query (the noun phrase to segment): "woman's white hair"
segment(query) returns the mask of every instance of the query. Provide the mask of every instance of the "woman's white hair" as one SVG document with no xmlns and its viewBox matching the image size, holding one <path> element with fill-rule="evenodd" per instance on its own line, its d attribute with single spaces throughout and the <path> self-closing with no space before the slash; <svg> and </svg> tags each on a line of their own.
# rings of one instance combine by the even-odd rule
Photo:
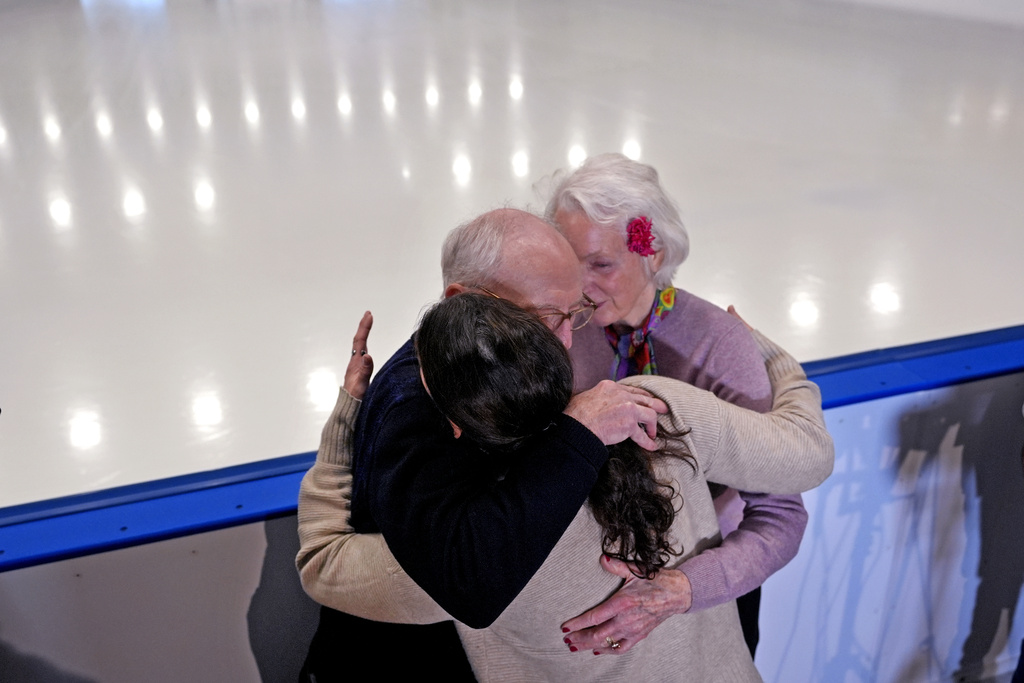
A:
<svg viewBox="0 0 1024 683">
<path fill-rule="evenodd" d="M 593 223 L 616 230 L 626 239 L 627 226 L 635 217 L 644 216 L 651 220 L 654 250 L 664 250 L 662 265 L 651 277 L 658 288 L 670 287 L 677 268 L 688 257 L 689 239 L 675 203 L 662 189 L 657 172 L 653 167 L 632 160 L 619 153 L 607 153 L 588 158 L 576 171 L 561 170 L 552 175 L 549 182 L 553 188 L 544 216 L 561 230 L 554 218 L 558 211 L 582 211 Z"/>
</svg>

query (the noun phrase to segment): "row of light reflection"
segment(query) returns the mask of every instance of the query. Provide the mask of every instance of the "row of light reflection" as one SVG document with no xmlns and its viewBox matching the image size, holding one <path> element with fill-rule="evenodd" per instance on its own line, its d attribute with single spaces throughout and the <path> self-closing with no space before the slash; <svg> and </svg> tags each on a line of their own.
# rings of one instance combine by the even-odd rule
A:
<svg viewBox="0 0 1024 683">
<path fill-rule="evenodd" d="M 55 114 L 45 114 L 42 120 L 42 130 L 51 144 L 58 144 L 63 136 L 63 130 Z M 248 97 L 242 107 L 242 116 L 251 127 L 258 127 L 261 121 L 261 109 L 255 98 Z M 95 127 L 102 140 L 112 138 L 114 131 L 113 120 L 107 111 L 99 111 L 94 118 Z M 146 110 L 146 122 L 153 134 L 162 134 L 165 122 L 159 106 L 151 105 Z M 213 124 L 213 113 L 206 103 L 198 103 L 195 112 L 196 121 L 201 130 L 209 130 Z M 305 121 L 308 113 L 306 104 L 302 96 L 296 95 L 290 101 L 290 111 L 294 120 L 300 123 Z M 398 98 L 392 89 L 385 89 L 380 99 L 385 113 L 393 117 L 397 112 Z M 468 86 L 467 95 L 469 103 L 476 108 L 483 102 L 483 87 L 477 80 Z M 337 100 L 337 108 L 340 115 L 348 119 L 353 113 L 353 101 L 349 93 L 342 93 Z M 511 100 L 518 101 L 523 98 L 524 88 L 521 78 L 513 76 L 507 89 Z M 425 93 L 425 101 L 430 109 L 436 109 L 442 100 L 437 86 L 429 86 Z M 7 146 L 10 136 L 0 120 L 0 146 Z"/>
<path fill-rule="evenodd" d="M 65 195 L 59 192 L 55 192 L 51 195 L 49 203 L 49 214 L 54 224 L 59 228 L 69 228 L 72 223 L 72 205 Z M 123 193 L 122 204 L 122 211 L 125 217 L 133 222 L 141 218 L 147 213 L 147 205 L 145 197 L 137 187 L 130 187 Z M 196 207 L 202 212 L 210 212 L 215 206 L 216 193 L 211 182 L 207 180 L 200 180 L 195 183 L 193 190 L 193 196 Z"/>
<path fill-rule="evenodd" d="M 65 195 L 59 191 L 51 193 L 49 214 L 58 227 L 69 227 L 72 216 L 71 205 Z M 146 212 L 145 200 L 138 188 L 130 187 L 125 190 L 122 204 L 125 217 L 136 220 Z M 209 181 L 200 179 L 194 189 L 195 205 L 203 212 L 213 208 L 215 193 Z M 468 185 L 472 176 L 472 165 L 467 155 L 459 154 L 453 159 L 452 170 L 455 181 L 462 186 Z M 519 149 L 511 158 L 512 173 L 518 178 L 525 178 L 530 172 L 528 152 Z M 50 143 L 57 144 L 62 138 L 62 129 L 55 115 L 49 114 L 43 117 L 43 130 Z M 101 110 L 95 117 L 95 127 L 101 138 L 108 140 L 113 136 L 114 128 L 110 114 Z M 259 127 L 261 118 L 260 107 L 254 98 L 248 98 L 242 109 L 244 118 L 252 128 Z M 146 113 L 146 121 L 153 134 L 160 135 L 164 128 L 164 119 L 159 107 L 150 106 Z M 199 103 L 195 111 L 195 120 L 204 132 L 213 126 L 213 115 L 207 103 Z M 1006 122 L 1010 113 L 1009 105 L 1001 99 L 990 107 L 990 120 L 996 124 Z M 307 107 L 302 96 L 294 96 L 290 108 L 293 119 L 302 123 L 307 117 Z M 950 126 L 957 127 L 963 123 L 965 113 L 961 97 L 952 106 L 947 119 Z M 389 115 L 394 115 L 397 107 L 397 97 L 391 89 L 384 89 L 381 98 L 383 109 Z M 342 93 L 337 100 L 337 109 L 342 116 L 347 118 L 353 114 L 353 102 L 350 94 Z M 472 81 L 467 90 L 468 102 L 477 107 L 482 101 L 483 89 L 479 81 Z M 581 145 L 573 145 L 566 156 L 571 167 L 576 167 L 588 155 Z M 508 93 L 513 100 L 522 100 L 524 88 L 521 78 L 514 76 L 509 80 Z M 622 146 L 622 153 L 631 159 L 639 159 L 641 150 L 638 140 L 629 139 Z M 436 108 L 442 97 L 436 86 L 428 86 L 424 98 L 429 107 Z M 0 151 L 9 148 L 10 136 L 0 120 Z M 410 167 L 406 164 L 401 170 L 402 177 L 408 180 L 411 176 Z"/>
<path fill-rule="evenodd" d="M 53 223 L 59 228 L 68 228 L 72 225 L 73 210 L 71 202 L 64 193 L 57 191 L 50 194 L 48 210 Z M 131 186 L 124 191 L 122 199 L 122 211 L 125 217 L 133 221 L 141 218 L 147 212 L 147 203 L 144 195 L 137 187 Z M 196 208 L 202 212 L 210 212 L 215 206 L 216 192 L 210 180 L 199 180 L 193 186 L 193 197 Z M 469 155 L 460 154 L 455 157 L 452 166 L 452 171 L 455 181 L 462 186 L 468 185 L 472 176 L 472 165 Z M 512 173 L 517 177 L 524 178 L 530 174 L 529 155 L 525 150 L 514 152 L 510 160 Z M 578 167 L 587 157 L 587 150 L 580 145 L 572 145 L 567 154 L 567 159 L 571 167 Z M 638 160 L 640 156 L 640 145 L 634 140 L 628 140 L 622 147 L 623 154 L 631 159 Z M 404 165 L 401 171 L 403 178 L 407 179 L 411 178 L 411 169 Z"/>
<path fill-rule="evenodd" d="M 310 374 L 306 386 L 309 400 L 317 411 L 322 413 L 329 412 L 335 404 L 339 389 L 338 376 L 330 369 L 320 369 Z M 87 450 L 97 446 L 102 440 L 102 429 L 99 414 L 92 410 L 83 410 L 76 413 L 69 422 L 70 443 L 76 448 Z M 222 424 L 224 417 L 222 402 L 215 392 L 203 392 L 193 398 L 191 410 L 192 423 L 201 432 L 208 434 Z M 869 295 L 872 308 L 879 314 L 890 314 L 900 310 L 900 297 L 895 287 L 889 283 L 880 283 L 873 286 Z M 801 327 L 814 327 L 820 318 L 819 306 L 806 294 L 798 294 L 788 313 L 794 324 Z"/>
<path fill-rule="evenodd" d="M 901 308 L 901 298 L 897 288 L 891 283 L 883 282 L 873 285 L 869 291 L 868 300 L 872 311 L 881 315 L 888 315 L 898 312 Z M 815 328 L 820 318 L 820 308 L 811 295 L 801 292 L 794 297 L 788 312 L 792 323 L 800 328 Z"/>
<path fill-rule="evenodd" d="M 224 409 L 222 401 L 216 392 L 205 391 L 195 395 L 192 400 L 190 415 L 192 424 L 204 437 L 216 437 L 224 420 Z M 101 416 L 96 410 L 83 409 L 75 412 L 68 421 L 68 433 L 70 444 L 77 449 L 88 450 L 97 446 L 103 441 L 103 430 Z M 333 409 L 339 393 L 339 384 L 337 375 L 330 369 L 320 369 L 310 373 L 306 387 L 308 398 L 317 412 L 324 413 L 329 412 Z"/>
<path fill-rule="evenodd" d="M 1010 105 L 1001 97 L 988 107 L 988 121 L 994 125 L 1001 125 L 1010 118 Z M 62 138 L 62 129 L 56 115 L 48 114 L 43 117 L 42 126 L 45 135 L 51 144 L 58 144 Z M 959 96 L 950 107 L 946 119 L 949 126 L 956 128 L 964 124 L 966 107 Z M 110 139 L 114 131 L 113 122 L 108 112 L 102 111 L 95 116 L 95 127 L 101 138 Z M 261 110 L 254 98 L 248 98 L 242 109 L 243 117 L 252 128 L 260 124 Z M 161 134 L 164 128 L 164 119 L 159 107 L 151 106 L 147 109 L 146 118 L 147 124 L 154 134 Z M 208 105 L 198 104 L 195 114 L 196 122 L 202 130 L 209 130 L 213 124 L 213 115 Z M 290 111 L 296 122 L 304 122 L 308 113 L 306 104 L 301 96 L 294 96 L 290 104 Z M 382 94 L 381 101 L 385 113 L 393 117 L 396 113 L 398 100 L 393 90 L 385 89 Z M 467 89 L 468 102 L 475 107 L 480 105 L 483 95 L 483 89 L 479 82 L 473 82 Z M 338 111 L 344 117 L 350 117 L 353 112 L 353 102 L 349 94 L 341 94 L 337 100 Z M 514 100 L 522 100 L 524 89 L 521 78 L 513 77 L 508 88 L 510 97 Z M 425 93 L 425 101 L 431 109 L 437 108 L 440 102 L 440 91 L 434 86 L 429 86 Z M 8 145 L 10 136 L 0 120 L 0 149 Z"/>
<path fill-rule="evenodd" d="M 72 206 L 65 193 L 55 191 L 50 194 L 49 213 L 57 227 L 66 228 L 72 224 Z M 124 192 L 122 202 L 123 214 L 130 219 L 137 219 L 146 213 L 146 199 L 137 187 L 127 187 Z M 212 210 L 215 200 L 215 192 L 210 180 L 198 180 L 194 188 L 195 204 L 200 211 Z M 467 154 L 456 154 L 452 164 L 453 179 L 461 186 L 469 185 L 472 175 L 472 164 Z M 530 174 L 529 153 L 525 150 L 517 150 L 510 159 L 512 173 L 518 178 L 525 178 Z M 102 111 L 95 116 L 95 128 L 103 140 L 109 140 L 115 131 L 112 120 L 108 112 Z M 55 115 L 46 115 L 43 121 L 43 131 L 52 144 L 58 144 L 62 137 L 62 129 Z M 255 100 L 249 99 L 243 106 L 243 116 L 251 127 L 259 127 L 261 118 L 260 108 Z M 164 118 L 158 107 L 150 107 L 146 114 L 147 124 L 155 136 L 163 133 Z M 213 126 L 213 115 L 207 104 L 198 104 L 195 113 L 196 122 L 203 131 Z M 588 156 L 585 147 L 577 144 L 571 146 L 567 153 L 569 166 L 576 167 Z M 642 153 L 640 143 L 632 138 L 625 141 L 621 148 L 622 154 L 637 161 Z M 305 102 L 301 97 L 294 97 L 290 107 L 293 118 L 301 123 L 308 114 Z M 353 103 L 349 94 L 341 94 L 337 101 L 338 112 L 346 118 L 353 113 Z M 398 100 L 392 90 L 384 90 L 382 101 L 385 112 L 394 114 Z M 468 87 L 467 94 L 470 104 L 479 105 L 484 92 L 478 81 Z M 524 90 L 522 80 L 513 76 L 508 89 L 512 100 L 522 99 Z M 425 93 L 425 101 L 431 107 L 437 107 L 440 101 L 440 91 L 431 85 Z M 10 138 L 0 122 L 0 147 L 7 147 Z M 406 164 L 401 170 L 402 178 L 411 178 L 411 169 Z"/>
</svg>

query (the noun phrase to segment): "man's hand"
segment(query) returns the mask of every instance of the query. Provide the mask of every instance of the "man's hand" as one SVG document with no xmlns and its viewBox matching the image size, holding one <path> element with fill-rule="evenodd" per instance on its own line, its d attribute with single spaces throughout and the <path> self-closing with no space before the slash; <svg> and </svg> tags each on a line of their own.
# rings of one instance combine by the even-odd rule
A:
<svg viewBox="0 0 1024 683">
<path fill-rule="evenodd" d="M 651 580 L 639 579 L 631 573 L 629 564 L 602 555 L 601 563 L 604 570 L 626 579 L 624 585 L 602 604 L 563 624 L 564 641 L 572 651 L 591 651 L 595 654 L 622 654 L 646 637 L 668 617 L 688 611 L 692 602 L 691 586 L 685 574 L 676 569 L 662 570 Z"/>
<path fill-rule="evenodd" d="M 651 451 L 656 450 L 657 414 L 669 412 L 665 403 L 641 389 L 604 380 L 591 389 L 574 396 L 564 412 L 578 421 L 590 430 L 606 445 L 615 444 L 630 438 L 643 448 Z"/>
<path fill-rule="evenodd" d="M 367 311 L 362 317 L 358 325 L 352 344 L 352 354 L 348 365 L 346 369 L 343 387 L 353 398 L 362 399 L 368 386 L 373 367 L 372 357 L 368 355 L 367 348 L 368 335 L 372 327 L 373 320 L 371 312 Z"/>
</svg>

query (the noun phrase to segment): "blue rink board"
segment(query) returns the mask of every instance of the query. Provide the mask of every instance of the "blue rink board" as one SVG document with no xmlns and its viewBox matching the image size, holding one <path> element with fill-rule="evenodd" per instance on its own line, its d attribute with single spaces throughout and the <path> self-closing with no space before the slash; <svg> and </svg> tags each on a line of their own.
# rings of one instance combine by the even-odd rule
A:
<svg viewBox="0 0 1024 683">
<path fill-rule="evenodd" d="M 295 513 L 299 481 L 316 456 L 310 452 L 216 470 L 0 509 L 0 572 L 4 571 L 253 522 Z M 825 409 L 901 394 L 948 386 L 1024 370 L 1024 325 L 981 333 L 805 363 L 806 374 L 820 385 Z"/>
</svg>

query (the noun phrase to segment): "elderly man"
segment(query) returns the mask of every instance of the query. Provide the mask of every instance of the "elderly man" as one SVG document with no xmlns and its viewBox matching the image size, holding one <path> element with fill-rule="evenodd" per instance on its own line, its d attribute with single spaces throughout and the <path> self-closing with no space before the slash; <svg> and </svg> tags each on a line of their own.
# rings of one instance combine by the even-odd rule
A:
<svg viewBox="0 0 1024 683">
<path fill-rule="evenodd" d="M 479 494 L 481 481 L 493 476 L 480 453 L 451 448 L 451 429 L 422 388 L 411 339 L 382 368 L 366 395 L 359 417 L 353 465 L 352 526 L 359 532 L 381 532 L 403 569 L 450 615 L 473 628 L 488 626 L 524 587 L 548 555 L 585 501 L 608 454 L 605 446 L 629 438 L 652 450 L 657 413 L 667 410 L 661 402 L 631 388 L 607 382 L 574 397 L 564 415 L 504 477 Z M 588 320 L 593 308 L 583 295 L 579 264 L 568 242 L 551 225 L 527 212 L 500 208 L 455 229 L 446 240 L 442 262 L 446 297 L 469 290 L 486 291 L 535 312 L 570 347 L 573 327 Z M 367 621 L 325 608 L 304 669 L 305 681 L 333 680 L 352 673 L 346 654 L 375 659 L 375 675 L 388 677 L 441 669 L 448 679 L 472 677 L 450 623 L 431 626 L 400 626 Z M 315 597 L 318 587 L 306 586 Z"/>
</svg>

